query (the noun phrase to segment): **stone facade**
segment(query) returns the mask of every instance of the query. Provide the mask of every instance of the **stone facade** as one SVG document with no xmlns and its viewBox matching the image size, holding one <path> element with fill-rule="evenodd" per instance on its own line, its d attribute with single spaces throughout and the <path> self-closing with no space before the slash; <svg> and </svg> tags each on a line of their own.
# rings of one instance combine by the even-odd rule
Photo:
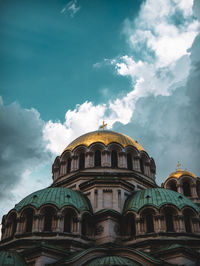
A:
<svg viewBox="0 0 200 266">
<path fill-rule="evenodd" d="M 23 257 L 27 265 L 89 265 L 96 258 L 112 257 L 126 258 L 133 261 L 133 265 L 198 265 L 200 261 L 200 238 L 199 197 L 199 178 L 190 172 L 179 169 L 168 177 L 160 189 L 155 181 L 156 167 L 154 161 L 137 142 L 119 133 L 99 131 L 87 134 L 87 138 L 82 136 L 67 147 L 61 155 L 56 158 L 52 167 L 53 179 L 52 185 L 48 188 L 30 195 L 12 209 L 2 220 L 2 237 L 0 249 L 14 251 Z"/>
</svg>

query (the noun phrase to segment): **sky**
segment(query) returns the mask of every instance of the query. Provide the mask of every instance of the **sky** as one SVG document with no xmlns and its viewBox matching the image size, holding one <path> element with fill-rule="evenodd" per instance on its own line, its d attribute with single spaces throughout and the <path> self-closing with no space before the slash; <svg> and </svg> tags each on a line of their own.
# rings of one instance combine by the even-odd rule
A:
<svg viewBox="0 0 200 266">
<path fill-rule="evenodd" d="M 48 186 L 52 183 L 51 166 L 54 160 L 72 140 L 85 133 L 97 130 L 104 120 L 108 124 L 107 129 L 124 133 L 138 141 L 155 161 L 157 169 L 156 179 L 159 186 L 170 173 L 176 170 L 177 161 L 180 161 L 183 169 L 188 169 L 200 177 L 200 115 L 200 0 L 193 0 L 92 0 L 47 0 L 0 0 L 0 145 L 0 218 L 24 197 L 32 192 Z"/>
</svg>

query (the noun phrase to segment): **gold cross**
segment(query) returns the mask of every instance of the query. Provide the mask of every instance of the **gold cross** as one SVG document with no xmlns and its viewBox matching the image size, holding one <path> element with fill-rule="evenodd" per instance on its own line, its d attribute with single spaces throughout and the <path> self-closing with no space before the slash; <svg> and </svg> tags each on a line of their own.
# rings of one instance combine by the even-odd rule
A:
<svg viewBox="0 0 200 266">
<path fill-rule="evenodd" d="M 107 125 L 107 123 L 105 124 L 103 120 L 103 125 L 100 126 L 100 129 L 101 127 L 104 131 L 104 127 L 108 126 Z"/>
<path fill-rule="evenodd" d="M 177 170 L 181 170 L 181 165 L 179 161 L 178 160 L 177 169 Z"/>
</svg>

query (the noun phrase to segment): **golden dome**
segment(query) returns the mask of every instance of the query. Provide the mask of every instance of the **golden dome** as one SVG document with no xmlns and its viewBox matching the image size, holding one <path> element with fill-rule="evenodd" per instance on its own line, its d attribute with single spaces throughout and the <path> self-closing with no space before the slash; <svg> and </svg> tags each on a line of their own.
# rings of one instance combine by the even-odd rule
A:
<svg viewBox="0 0 200 266">
<path fill-rule="evenodd" d="M 181 164 L 179 162 L 177 166 L 179 168 L 174 172 L 170 174 L 167 178 L 167 179 L 172 178 L 176 178 L 178 179 L 183 176 L 188 175 L 194 177 L 192 178 L 197 178 L 197 176 L 191 172 L 187 170 L 184 170 L 180 168 Z"/>
<path fill-rule="evenodd" d="M 136 147 L 138 151 L 144 150 L 143 148 L 138 142 L 126 135 L 121 133 L 110 131 L 104 130 L 102 131 L 96 131 L 85 134 L 79 137 L 72 142 L 67 146 L 63 152 L 67 150 L 68 150 L 72 151 L 75 148 L 80 145 L 84 145 L 84 146 L 88 147 L 92 144 L 96 142 L 100 142 L 104 144 L 106 146 L 113 142 L 121 144 L 124 148 L 125 147 L 129 145 Z"/>
</svg>

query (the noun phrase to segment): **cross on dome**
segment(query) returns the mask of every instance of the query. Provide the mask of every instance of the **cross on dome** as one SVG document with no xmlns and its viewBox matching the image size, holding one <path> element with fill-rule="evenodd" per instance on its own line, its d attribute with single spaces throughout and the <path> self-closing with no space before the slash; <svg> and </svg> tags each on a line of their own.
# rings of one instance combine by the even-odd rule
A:
<svg viewBox="0 0 200 266">
<path fill-rule="evenodd" d="M 177 169 L 177 170 L 181 170 L 181 164 L 178 160 Z"/>
<path fill-rule="evenodd" d="M 103 123 L 104 124 L 99 127 L 102 128 L 104 131 L 104 129 L 107 125 L 107 123 L 104 123 L 104 120 Z"/>
</svg>

